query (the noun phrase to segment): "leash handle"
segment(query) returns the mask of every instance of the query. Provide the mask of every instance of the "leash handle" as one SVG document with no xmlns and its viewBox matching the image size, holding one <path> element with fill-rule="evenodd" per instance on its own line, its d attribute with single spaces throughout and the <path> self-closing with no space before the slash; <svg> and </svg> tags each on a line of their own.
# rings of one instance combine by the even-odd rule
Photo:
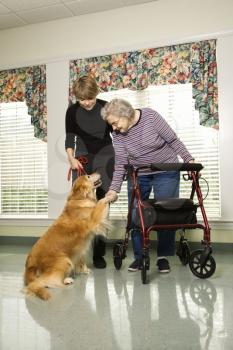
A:
<svg viewBox="0 0 233 350">
<path fill-rule="evenodd" d="M 84 175 L 86 175 L 87 174 L 85 170 L 83 170 L 85 169 L 78 166 L 75 170 L 77 171 L 77 175 L 78 177 Z M 88 164 L 88 160 L 87 157 L 83 156 L 82 156 L 75 158 L 83 165 L 84 165 Z M 72 168 L 70 166 L 67 177 L 67 181 L 70 181 L 72 172 Z"/>
</svg>

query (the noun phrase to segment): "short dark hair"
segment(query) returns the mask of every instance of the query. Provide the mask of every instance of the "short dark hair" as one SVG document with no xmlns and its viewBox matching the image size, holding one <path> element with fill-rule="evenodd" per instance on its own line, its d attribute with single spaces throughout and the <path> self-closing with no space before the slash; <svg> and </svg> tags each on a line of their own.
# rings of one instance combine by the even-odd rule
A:
<svg viewBox="0 0 233 350">
<path fill-rule="evenodd" d="M 75 96 L 77 100 L 88 100 L 96 98 L 97 94 L 99 93 L 99 89 L 95 79 L 91 76 L 81 76 L 74 84 L 74 88 L 73 88 Z"/>
</svg>

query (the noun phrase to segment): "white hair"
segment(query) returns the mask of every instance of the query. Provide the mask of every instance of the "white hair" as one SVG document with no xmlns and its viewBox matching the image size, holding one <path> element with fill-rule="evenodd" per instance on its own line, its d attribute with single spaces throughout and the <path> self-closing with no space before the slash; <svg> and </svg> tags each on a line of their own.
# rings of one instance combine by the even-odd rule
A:
<svg viewBox="0 0 233 350">
<path fill-rule="evenodd" d="M 123 99 L 116 98 L 111 101 L 105 104 L 101 111 L 101 115 L 104 121 L 105 120 L 106 121 L 108 119 L 109 115 L 114 115 L 114 116 L 119 118 L 123 117 L 129 119 L 131 119 L 134 115 L 135 111 L 134 109 L 129 102 Z"/>
</svg>

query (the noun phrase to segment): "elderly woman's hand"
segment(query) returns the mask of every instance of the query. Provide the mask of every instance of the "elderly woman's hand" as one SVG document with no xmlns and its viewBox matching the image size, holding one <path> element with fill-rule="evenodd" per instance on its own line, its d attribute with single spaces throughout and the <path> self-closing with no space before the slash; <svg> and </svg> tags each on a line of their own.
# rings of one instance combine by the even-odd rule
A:
<svg viewBox="0 0 233 350">
<path fill-rule="evenodd" d="M 113 190 L 109 190 L 105 195 L 106 200 L 110 203 L 111 203 L 115 202 L 118 198 L 117 192 Z"/>
<path fill-rule="evenodd" d="M 193 172 L 188 172 L 190 179 L 192 177 L 191 174 Z M 194 160 L 190 160 L 189 163 L 195 163 L 195 160 L 193 159 Z M 202 175 L 200 171 L 198 174 L 198 177 L 202 177 L 200 176 Z"/>
</svg>

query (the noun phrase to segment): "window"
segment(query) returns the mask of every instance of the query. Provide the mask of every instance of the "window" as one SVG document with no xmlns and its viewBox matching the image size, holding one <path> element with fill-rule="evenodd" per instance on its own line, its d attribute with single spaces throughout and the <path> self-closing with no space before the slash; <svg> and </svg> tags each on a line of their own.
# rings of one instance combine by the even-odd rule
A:
<svg viewBox="0 0 233 350">
<path fill-rule="evenodd" d="M 4 103 L 0 104 L 0 182 L 1 186 L 0 191 L 0 213 L 1 217 L 34 217 L 47 216 L 48 206 L 47 173 L 47 144 L 40 140 L 34 137 L 34 129 L 31 123 L 31 118 L 27 112 L 27 105 L 23 102 L 17 102 L 15 103 Z"/>
<path fill-rule="evenodd" d="M 176 85 L 150 86 L 146 89 L 141 91 L 131 91 L 127 89 L 102 93 L 97 96 L 108 101 L 116 97 L 127 99 L 135 108 L 149 107 L 153 108 L 163 116 L 186 146 L 190 152 L 195 157 L 195 161 L 203 164 L 202 177 L 207 180 L 209 187 L 209 192 L 204 204 L 209 219 L 217 219 L 221 216 L 220 205 L 219 170 L 219 158 L 218 135 L 218 131 L 214 129 L 205 127 L 199 124 L 199 114 L 194 107 L 194 101 L 192 97 L 192 84 L 178 84 Z M 113 205 L 111 205 L 111 218 L 126 218 L 127 210 L 127 189 L 126 184 L 124 181 L 118 201 Z M 188 197 L 190 194 L 190 182 L 181 181 L 181 186 L 180 197 Z M 204 180 L 200 180 L 201 187 L 204 198 L 208 189 Z"/>
</svg>

